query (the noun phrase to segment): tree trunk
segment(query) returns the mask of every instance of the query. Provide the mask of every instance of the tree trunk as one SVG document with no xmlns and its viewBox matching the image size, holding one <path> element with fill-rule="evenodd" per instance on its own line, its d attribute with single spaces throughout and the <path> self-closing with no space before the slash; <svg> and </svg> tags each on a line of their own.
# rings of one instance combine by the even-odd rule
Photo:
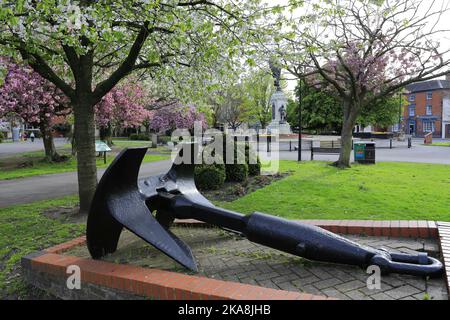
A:
<svg viewBox="0 0 450 320">
<path fill-rule="evenodd" d="M 77 100 L 73 107 L 75 120 L 75 136 L 77 155 L 78 183 L 79 189 L 80 211 L 81 214 L 88 214 L 92 200 L 96 189 L 97 183 L 96 152 L 95 154 L 95 132 L 94 109 L 88 98 L 83 97 L 77 99 Z"/>
<path fill-rule="evenodd" d="M 344 110 L 343 125 L 341 133 L 341 149 L 339 159 L 335 164 L 339 168 L 350 168 L 350 163 L 352 148 L 353 129 L 356 123 L 356 119 L 358 114 L 358 110 L 357 106 L 353 104 L 349 101 L 344 101 Z"/>
<path fill-rule="evenodd" d="M 48 123 L 41 123 L 40 128 L 43 140 L 46 160 L 50 162 L 56 161 L 57 163 L 60 159 L 60 157 L 56 150 L 54 143 L 54 141 L 52 131 Z"/>
<path fill-rule="evenodd" d="M 72 156 L 75 156 L 77 152 L 77 149 L 75 135 L 75 128 L 73 128 L 72 135 L 70 139 L 71 145 L 71 152 Z"/>
<path fill-rule="evenodd" d="M 108 146 L 112 146 L 113 145 L 112 138 L 112 131 L 111 124 L 107 124 L 109 125 L 106 127 L 101 127 L 100 130 L 100 140 L 101 140 L 107 144 Z"/>
</svg>

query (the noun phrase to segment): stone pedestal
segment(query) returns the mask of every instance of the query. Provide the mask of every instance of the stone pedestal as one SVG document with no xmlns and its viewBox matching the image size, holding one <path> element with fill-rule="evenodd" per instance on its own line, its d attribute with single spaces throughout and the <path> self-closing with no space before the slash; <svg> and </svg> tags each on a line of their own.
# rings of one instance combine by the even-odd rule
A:
<svg viewBox="0 0 450 320">
<path fill-rule="evenodd" d="M 292 132 L 291 128 L 289 124 L 286 120 L 287 114 L 287 107 L 288 101 L 284 93 L 280 89 L 273 94 L 271 98 L 270 103 L 272 107 L 272 120 L 266 129 L 272 133 L 285 134 L 291 134 Z"/>
</svg>

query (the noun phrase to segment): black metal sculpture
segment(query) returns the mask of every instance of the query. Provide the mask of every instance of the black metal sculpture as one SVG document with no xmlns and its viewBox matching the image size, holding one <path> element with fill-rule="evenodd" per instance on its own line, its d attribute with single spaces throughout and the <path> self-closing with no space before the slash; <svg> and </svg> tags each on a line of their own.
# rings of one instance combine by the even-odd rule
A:
<svg viewBox="0 0 450 320">
<path fill-rule="evenodd" d="M 167 174 L 147 178 L 138 182 L 138 174 L 142 160 L 146 153 L 146 148 L 126 149 L 117 157 L 104 174 L 98 186 L 88 218 L 87 231 L 87 241 L 89 250 L 93 258 L 99 258 L 116 250 L 121 231 L 125 227 L 146 241 L 187 268 L 196 271 L 197 265 L 189 247 L 168 229 L 175 219 L 196 219 L 243 235 L 250 241 L 312 260 L 362 266 L 377 265 L 385 273 L 401 273 L 422 276 L 436 276 L 441 274 L 443 267 L 440 261 L 430 257 L 425 252 L 414 255 L 391 253 L 383 249 L 376 249 L 358 244 L 321 228 L 287 220 L 257 212 L 249 215 L 244 215 L 216 207 L 200 194 L 195 185 L 193 164 L 175 164 Z"/>
</svg>

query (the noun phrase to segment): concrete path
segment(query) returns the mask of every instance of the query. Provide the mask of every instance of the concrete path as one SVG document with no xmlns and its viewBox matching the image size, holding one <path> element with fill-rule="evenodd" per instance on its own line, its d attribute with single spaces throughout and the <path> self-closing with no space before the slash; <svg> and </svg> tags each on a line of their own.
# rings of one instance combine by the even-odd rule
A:
<svg viewBox="0 0 450 320">
<path fill-rule="evenodd" d="M 0 158 L 4 158 L 13 156 L 15 154 L 34 151 L 44 150 L 44 147 L 42 139 L 35 139 L 35 142 L 31 142 L 31 140 L 21 142 L 1 143 L 0 146 Z M 55 138 L 54 141 L 56 147 L 60 147 L 68 143 L 66 138 Z"/>
<path fill-rule="evenodd" d="M 0 180 L 0 208 L 7 207 L 13 205 L 29 203 L 42 200 L 56 198 L 76 194 L 78 190 L 77 175 L 75 171 L 68 173 L 37 176 L 28 178 L 9 180 Z M 140 176 L 143 177 L 167 172 L 171 165 L 169 160 L 150 163 L 144 163 L 141 168 Z M 105 170 L 105 169 L 98 170 L 98 177 L 100 179 Z"/>
<path fill-rule="evenodd" d="M 407 162 L 420 163 L 443 164 L 450 164 L 450 147 L 442 147 L 430 146 L 416 145 L 409 149 L 406 147 L 398 147 L 391 149 L 386 148 L 376 149 L 376 162 Z M 288 151 L 281 151 L 279 157 L 283 160 L 297 160 L 297 151 L 290 152 Z M 339 155 L 314 154 L 314 160 L 331 161 L 336 161 Z M 311 151 L 302 151 L 302 159 L 309 161 L 311 157 Z M 266 153 L 260 153 L 262 158 L 266 158 Z M 352 153 L 352 161 L 354 161 L 353 152 Z"/>
</svg>

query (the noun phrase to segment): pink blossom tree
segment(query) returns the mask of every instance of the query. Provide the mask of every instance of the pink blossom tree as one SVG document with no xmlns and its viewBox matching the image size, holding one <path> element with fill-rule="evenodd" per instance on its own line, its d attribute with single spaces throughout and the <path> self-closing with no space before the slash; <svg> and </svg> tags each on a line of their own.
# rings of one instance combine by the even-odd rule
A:
<svg viewBox="0 0 450 320">
<path fill-rule="evenodd" d="M 148 99 L 142 87 L 138 85 L 129 83 L 129 84 L 118 86 L 113 89 L 106 95 L 102 99 L 95 107 L 96 123 L 100 130 L 101 139 L 105 141 L 110 145 L 112 144 L 112 130 L 120 128 L 133 128 L 138 127 L 148 121 L 152 113 L 144 107 L 148 103 Z"/>
<path fill-rule="evenodd" d="M 164 133 L 178 129 L 184 129 L 193 130 L 195 122 L 200 122 L 203 129 L 207 129 L 207 123 L 204 114 L 197 109 L 194 105 L 184 105 L 178 102 L 173 104 L 172 104 L 153 110 L 150 119 L 150 128 L 160 133 Z"/>
<path fill-rule="evenodd" d="M 450 52 L 447 48 L 442 48 L 436 39 L 448 33 L 446 29 L 438 27 L 438 23 L 444 13 L 449 12 L 449 5 L 438 6 L 434 1 L 418 0 L 414 1 L 408 0 L 381 1 L 363 0 L 349 0 L 339 1 L 335 0 L 320 3 L 310 15 L 291 20 L 292 32 L 285 37 L 282 59 L 290 72 L 301 79 L 307 78 L 312 74 L 319 75 L 320 80 L 337 92 L 342 102 L 343 118 L 343 126 L 341 134 L 342 147 L 339 159 L 335 164 L 339 167 L 350 167 L 353 129 L 359 115 L 380 101 L 402 90 L 406 85 L 416 82 L 429 80 L 449 73 L 450 61 L 447 56 Z M 311 21 L 312 25 L 305 25 L 304 21 Z"/>
<path fill-rule="evenodd" d="M 11 62 L 4 62 L 8 71 L 3 84 L 0 88 L 0 117 L 6 113 L 16 114 L 28 123 L 39 128 L 43 138 L 45 152 L 45 156 L 48 161 L 58 161 L 61 159 L 56 150 L 54 143 L 52 132 L 52 122 L 55 116 L 65 116 L 71 112 L 68 106 L 68 100 L 64 93 L 53 84 L 28 67 Z"/>
</svg>

